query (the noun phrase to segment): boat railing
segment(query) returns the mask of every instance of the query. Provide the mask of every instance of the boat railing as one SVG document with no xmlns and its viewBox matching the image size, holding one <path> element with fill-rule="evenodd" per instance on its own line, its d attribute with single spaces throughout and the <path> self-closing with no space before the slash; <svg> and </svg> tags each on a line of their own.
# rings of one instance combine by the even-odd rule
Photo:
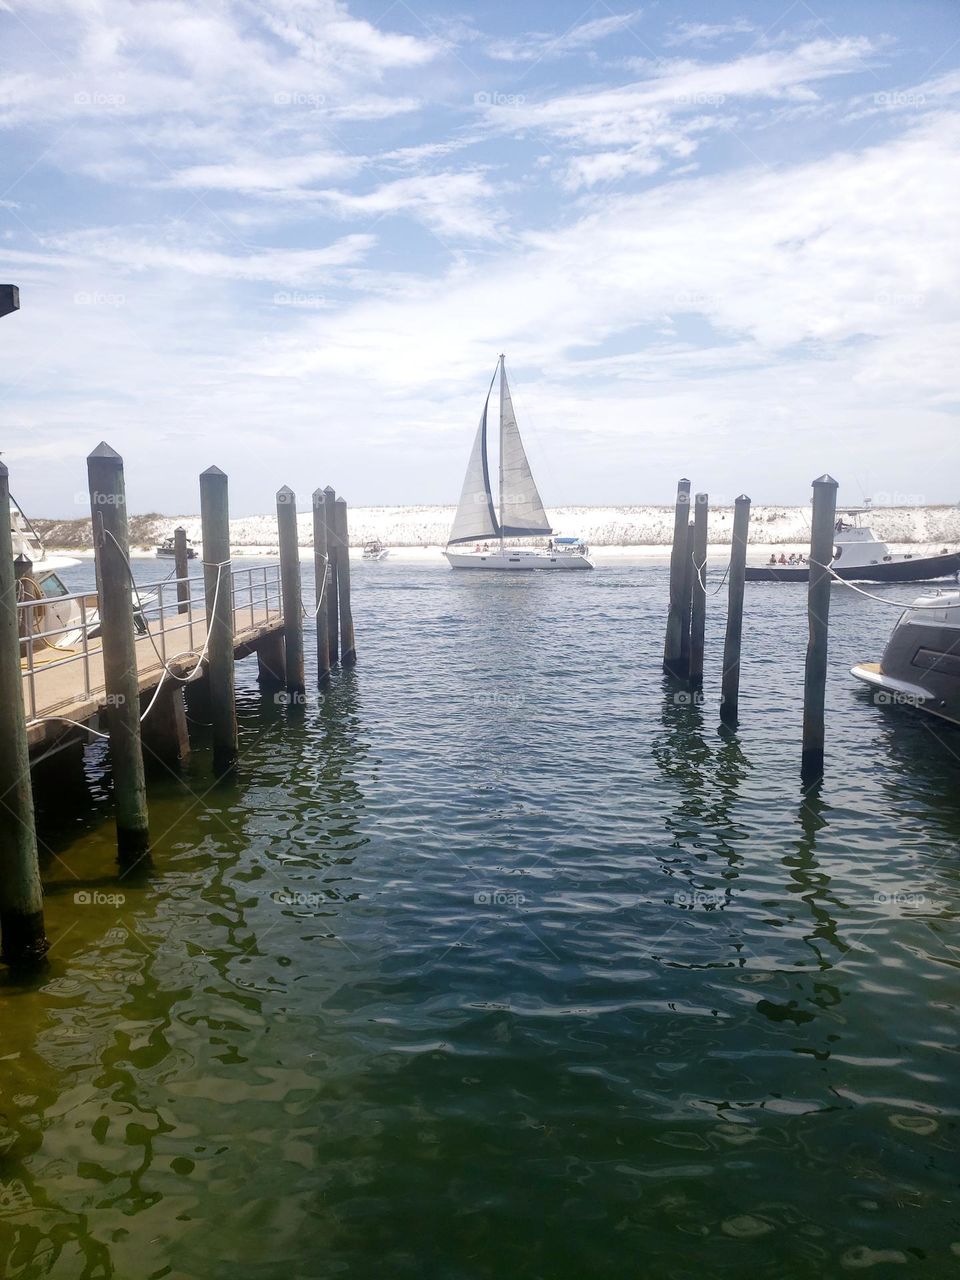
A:
<svg viewBox="0 0 960 1280">
<path fill-rule="evenodd" d="M 24 703 L 28 721 L 36 720 L 53 710 L 62 710 L 70 704 L 86 702 L 106 692 L 103 670 L 98 592 L 84 591 L 20 600 L 17 604 Z M 130 594 L 140 672 L 159 670 L 178 658 L 188 670 L 190 656 L 202 654 L 207 630 L 206 596 L 203 572 L 181 578 L 170 575 L 158 581 L 137 583 Z M 279 561 L 240 568 L 232 567 L 219 586 L 231 592 L 235 635 L 247 628 L 265 625 L 282 615 Z M 70 668 L 68 676 L 47 676 Z M 212 574 L 211 601 L 217 578 Z"/>
</svg>

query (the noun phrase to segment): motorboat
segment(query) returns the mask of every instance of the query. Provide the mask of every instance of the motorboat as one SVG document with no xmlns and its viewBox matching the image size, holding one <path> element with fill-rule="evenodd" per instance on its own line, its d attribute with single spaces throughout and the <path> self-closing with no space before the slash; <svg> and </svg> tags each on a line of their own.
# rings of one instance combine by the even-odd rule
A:
<svg viewBox="0 0 960 1280">
<path fill-rule="evenodd" d="M 373 539 L 364 544 L 362 555 L 362 559 L 368 561 L 383 561 L 388 555 L 388 551 L 379 539 Z"/>
<path fill-rule="evenodd" d="M 99 633 L 98 599 L 95 592 L 83 597 L 71 594 L 57 572 L 80 563 L 75 557 L 49 555 L 38 532 L 11 494 L 10 514 L 12 547 L 16 569 L 18 602 L 36 602 L 36 606 L 20 611 L 21 649 L 25 650 L 27 646 L 69 650 L 80 642 L 84 634 L 95 635 Z"/>
<path fill-rule="evenodd" d="M 471 453 L 457 510 L 444 554 L 452 568 L 514 572 L 540 570 L 578 570 L 594 568 L 582 543 L 558 546 L 536 485 L 522 443 L 505 371 L 505 357 L 501 355 L 490 384 Z M 499 502 L 496 510 L 491 490 L 487 433 L 489 401 L 499 374 Z M 520 544 L 519 539 L 549 540 L 546 545 L 531 547 Z"/>
<path fill-rule="evenodd" d="M 910 706 L 960 725 L 960 590 L 938 590 L 918 597 L 899 617 L 879 663 L 863 662 L 850 669 L 852 674 L 875 689 L 875 701 L 880 704 Z"/>
<path fill-rule="evenodd" d="M 157 545 L 155 554 L 157 558 L 175 558 L 176 553 L 175 544 L 175 538 L 172 534 Z M 196 558 L 197 553 L 195 548 L 189 540 L 186 542 L 186 556 L 188 560 Z"/>
<path fill-rule="evenodd" d="M 951 552 L 946 549 L 935 555 L 894 554 L 890 552 L 887 544 L 877 539 L 871 528 L 862 524 L 862 516 L 870 511 L 869 507 L 847 509 L 836 519 L 834 548 L 830 567 L 838 578 L 851 581 L 898 582 L 918 582 L 955 577 L 960 573 L 960 551 Z M 809 575 L 809 564 L 803 556 L 794 564 L 782 556 L 783 563 L 772 555 L 766 565 L 746 565 L 745 576 L 747 581 L 807 582 Z"/>
</svg>

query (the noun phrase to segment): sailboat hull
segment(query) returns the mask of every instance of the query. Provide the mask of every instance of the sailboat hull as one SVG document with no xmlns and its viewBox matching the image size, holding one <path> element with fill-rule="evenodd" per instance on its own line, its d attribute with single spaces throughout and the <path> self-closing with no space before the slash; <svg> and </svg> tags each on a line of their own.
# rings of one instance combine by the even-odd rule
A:
<svg viewBox="0 0 960 1280">
<path fill-rule="evenodd" d="M 585 555 L 578 553 L 505 548 L 502 553 L 498 548 L 487 552 L 446 550 L 444 554 L 452 568 L 459 569 L 511 572 L 550 571 L 568 571 L 593 569 L 594 565 Z"/>
</svg>

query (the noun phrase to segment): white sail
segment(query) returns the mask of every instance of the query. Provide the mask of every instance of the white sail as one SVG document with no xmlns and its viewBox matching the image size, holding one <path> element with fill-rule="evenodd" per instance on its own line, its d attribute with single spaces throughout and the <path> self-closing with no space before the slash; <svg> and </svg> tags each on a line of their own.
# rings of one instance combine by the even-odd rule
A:
<svg viewBox="0 0 960 1280">
<path fill-rule="evenodd" d="M 486 444 L 488 404 L 493 384 L 492 379 L 472 450 L 458 507 L 447 545 L 501 536 L 495 513 L 490 486 Z"/>
<path fill-rule="evenodd" d="M 500 414 L 500 523 L 503 536 L 528 536 L 552 533 L 552 529 L 530 469 L 520 436 L 505 372 L 504 362 L 501 356 Z"/>
</svg>

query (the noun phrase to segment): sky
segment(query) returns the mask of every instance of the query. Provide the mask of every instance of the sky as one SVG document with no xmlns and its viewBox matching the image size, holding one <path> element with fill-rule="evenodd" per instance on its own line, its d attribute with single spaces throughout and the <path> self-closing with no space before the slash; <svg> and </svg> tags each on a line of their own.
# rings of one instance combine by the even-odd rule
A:
<svg viewBox="0 0 960 1280">
<path fill-rule="evenodd" d="M 229 473 L 233 514 L 267 512 L 280 485 L 291 484 L 303 509 L 313 488 L 331 483 L 355 505 L 455 502 L 497 353 L 505 352 L 520 427 L 546 505 L 671 502 L 680 474 L 722 503 L 745 491 L 757 502 L 805 503 L 812 478 L 829 470 L 847 501 L 950 503 L 960 501 L 960 318 L 960 5 L 954 0 L 649 3 L 346 3 L 324 0 L 0 0 L 0 279 L 20 285 L 21 311 L 0 320 L 0 444 L 15 496 L 36 517 L 85 514 L 85 456 L 104 438 L 124 456 L 131 511 L 195 512 L 198 473 L 213 462 Z"/>
</svg>

